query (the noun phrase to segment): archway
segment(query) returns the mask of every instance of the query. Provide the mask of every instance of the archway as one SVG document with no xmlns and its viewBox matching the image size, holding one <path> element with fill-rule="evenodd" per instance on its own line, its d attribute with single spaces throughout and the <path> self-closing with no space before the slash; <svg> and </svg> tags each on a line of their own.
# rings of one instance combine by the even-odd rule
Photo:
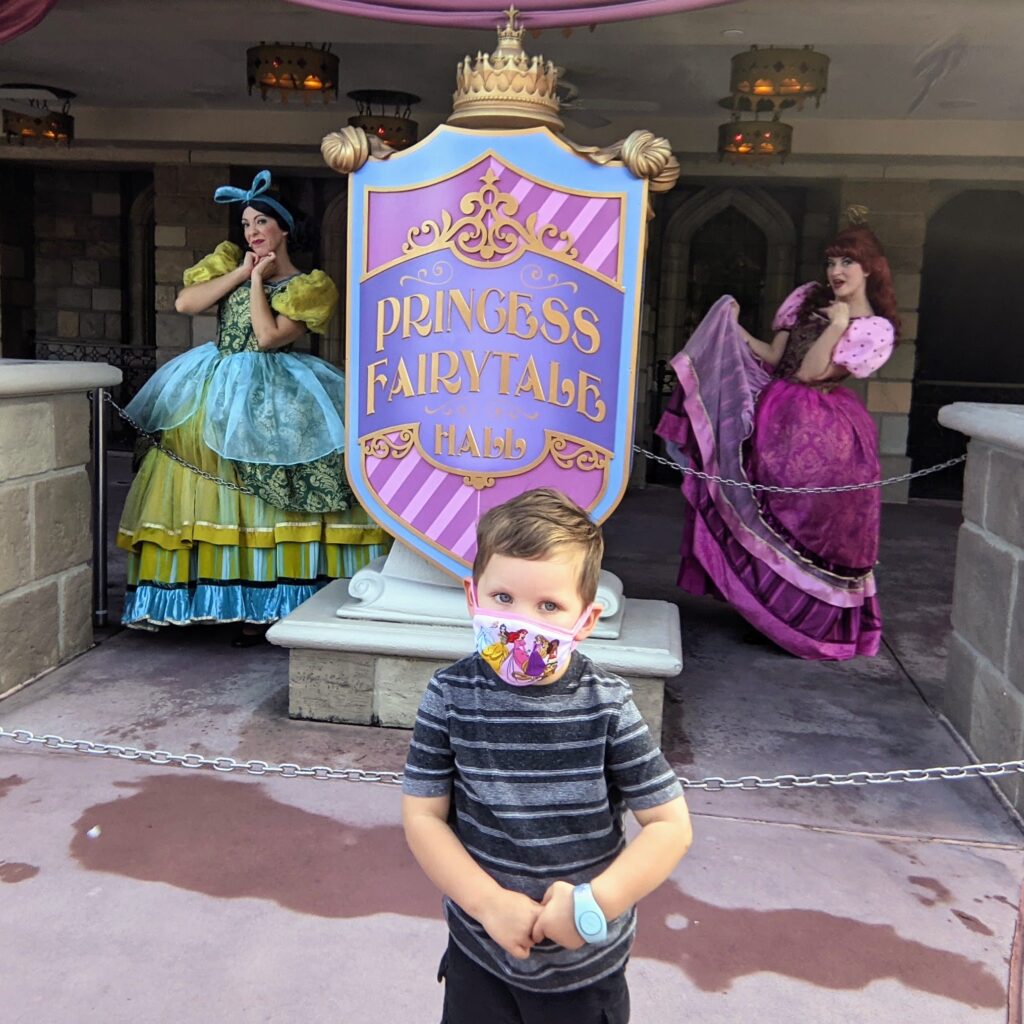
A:
<svg viewBox="0 0 1024 1024">
<path fill-rule="evenodd" d="M 792 286 L 795 257 L 796 233 L 790 214 L 763 189 L 729 186 L 720 188 L 706 188 L 682 204 L 671 217 L 666 227 L 663 252 L 658 322 L 657 359 L 668 359 L 685 344 L 686 337 L 683 333 L 690 318 L 689 307 L 694 296 L 690 293 L 690 271 L 694 236 L 713 218 L 732 207 L 763 234 L 765 249 L 764 275 L 759 308 L 754 320 L 766 326 Z"/>
<path fill-rule="evenodd" d="M 740 301 L 744 326 L 754 333 L 766 333 L 775 312 L 793 286 L 797 234 L 791 217 L 783 206 L 762 188 L 706 187 L 683 203 L 669 218 L 664 235 L 654 351 L 645 353 L 651 383 L 646 402 L 647 423 L 652 431 L 674 384 L 674 377 L 666 371 L 667 361 L 681 349 L 708 307 L 723 293 L 735 294 Z M 678 475 L 650 463 L 647 479 L 659 482 L 678 481 Z M 650 434 L 647 441 L 658 450 L 661 443 Z"/>
</svg>

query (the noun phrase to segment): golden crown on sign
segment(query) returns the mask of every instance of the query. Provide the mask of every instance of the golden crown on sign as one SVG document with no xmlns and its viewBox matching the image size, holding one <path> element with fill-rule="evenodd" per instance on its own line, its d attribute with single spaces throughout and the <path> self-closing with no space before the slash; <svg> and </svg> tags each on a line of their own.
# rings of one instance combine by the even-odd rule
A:
<svg viewBox="0 0 1024 1024">
<path fill-rule="evenodd" d="M 467 55 L 457 67 L 452 115 L 448 119 L 449 124 L 478 128 L 509 128 L 545 125 L 557 131 L 564 127 L 558 115 L 559 103 L 556 92 L 559 69 L 541 56 L 528 56 L 522 48 L 523 26 L 516 20 L 519 12 L 514 6 L 505 10 L 506 24 L 497 26 L 498 46 L 492 54 L 478 53 L 474 59 Z"/>
</svg>

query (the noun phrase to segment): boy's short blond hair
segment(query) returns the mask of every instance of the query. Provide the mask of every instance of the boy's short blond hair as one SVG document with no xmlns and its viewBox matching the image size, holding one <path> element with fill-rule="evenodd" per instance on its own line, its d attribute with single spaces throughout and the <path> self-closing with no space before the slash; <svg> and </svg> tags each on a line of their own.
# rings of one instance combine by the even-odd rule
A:
<svg viewBox="0 0 1024 1024">
<path fill-rule="evenodd" d="M 533 560 L 545 558 L 562 546 L 578 546 L 583 552 L 583 561 L 578 582 L 578 592 L 585 606 L 591 605 L 596 596 L 604 545 L 601 528 L 573 501 L 561 492 L 551 488 L 538 488 L 526 492 L 491 509 L 480 520 L 477 527 L 477 550 L 473 565 L 473 581 L 477 582 L 494 555 Z"/>
</svg>

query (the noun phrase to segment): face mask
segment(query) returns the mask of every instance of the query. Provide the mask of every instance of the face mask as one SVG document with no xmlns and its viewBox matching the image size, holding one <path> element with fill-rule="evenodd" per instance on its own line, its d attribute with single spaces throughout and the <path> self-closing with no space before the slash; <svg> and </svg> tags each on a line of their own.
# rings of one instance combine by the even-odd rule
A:
<svg viewBox="0 0 1024 1024">
<path fill-rule="evenodd" d="M 478 653 L 499 677 L 512 686 L 536 685 L 565 670 L 578 643 L 576 637 L 590 613 L 590 608 L 586 608 L 572 628 L 566 629 L 520 616 L 504 615 L 499 611 L 483 611 L 478 607 L 475 591 L 472 596 L 473 604 L 473 620 Z"/>
</svg>

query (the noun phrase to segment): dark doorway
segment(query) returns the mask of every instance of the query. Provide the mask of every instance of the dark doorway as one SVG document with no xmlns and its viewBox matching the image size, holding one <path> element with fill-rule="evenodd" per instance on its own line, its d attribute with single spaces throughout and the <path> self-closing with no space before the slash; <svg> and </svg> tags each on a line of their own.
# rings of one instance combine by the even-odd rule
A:
<svg viewBox="0 0 1024 1024">
<path fill-rule="evenodd" d="M 1016 298 L 1024 278 L 1024 195 L 1016 191 L 976 191 L 962 192 L 939 209 L 929 221 L 925 242 L 917 349 L 917 362 L 910 419 L 909 452 L 914 470 L 943 461 L 965 451 L 967 438 L 937 424 L 939 408 L 955 401 L 1016 404 L 1024 401 L 1024 346 L 1018 342 L 1019 329 Z M 963 466 L 912 482 L 911 497 L 960 498 L 962 490 Z"/>
<path fill-rule="evenodd" d="M 731 294 L 740 304 L 740 323 L 756 337 L 761 337 L 761 304 L 767 257 L 767 243 L 763 232 L 736 207 L 727 207 L 709 220 L 694 235 L 691 243 L 687 291 L 687 307 L 683 333 L 687 338 L 713 304 L 724 294 Z"/>
</svg>

